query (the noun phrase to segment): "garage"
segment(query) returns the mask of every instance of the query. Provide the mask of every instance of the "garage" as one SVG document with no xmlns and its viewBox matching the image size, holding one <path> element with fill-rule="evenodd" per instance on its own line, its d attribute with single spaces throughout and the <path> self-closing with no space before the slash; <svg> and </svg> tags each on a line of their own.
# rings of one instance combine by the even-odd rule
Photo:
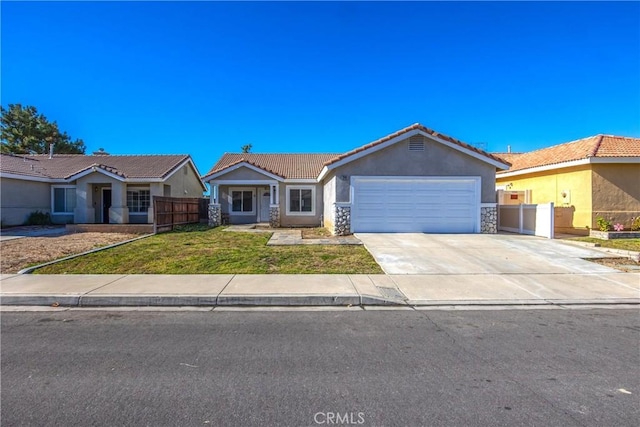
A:
<svg viewBox="0 0 640 427">
<path fill-rule="evenodd" d="M 363 176 L 351 178 L 353 201 L 351 215 L 351 224 L 353 232 L 416 232 L 439 233 L 479 233 L 480 227 L 481 177 L 387 177 Z"/>
</svg>

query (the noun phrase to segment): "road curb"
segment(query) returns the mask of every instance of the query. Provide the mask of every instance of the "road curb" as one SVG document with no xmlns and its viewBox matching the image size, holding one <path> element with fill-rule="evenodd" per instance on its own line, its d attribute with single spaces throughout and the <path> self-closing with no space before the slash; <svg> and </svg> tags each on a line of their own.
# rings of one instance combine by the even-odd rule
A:
<svg viewBox="0 0 640 427">
<path fill-rule="evenodd" d="M 427 300 L 399 302 L 363 296 L 341 295 L 330 296 L 326 295 L 259 295 L 255 296 L 237 295 L 219 296 L 213 295 L 50 295 L 3 295 L 0 299 L 0 305 L 7 306 L 49 306 L 82 307 L 177 307 L 185 306 L 200 307 L 263 306 L 380 306 L 417 307 L 462 306 L 488 307 L 493 306 L 522 306 L 615 305 L 619 304 L 632 305 L 640 305 L 640 298 L 579 299 L 535 300 Z"/>
</svg>

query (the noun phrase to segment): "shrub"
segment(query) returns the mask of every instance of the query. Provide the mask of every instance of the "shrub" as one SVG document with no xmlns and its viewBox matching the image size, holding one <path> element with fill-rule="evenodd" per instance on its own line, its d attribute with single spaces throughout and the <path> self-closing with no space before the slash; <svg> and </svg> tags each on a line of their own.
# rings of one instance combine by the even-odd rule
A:
<svg viewBox="0 0 640 427">
<path fill-rule="evenodd" d="M 597 216 L 596 220 L 599 230 L 605 232 L 610 230 L 612 225 L 612 221 L 608 220 L 601 216 Z"/>
<path fill-rule="evenodd" d="M 49 213 L 40 211 L 33 211 L 28 217 L 24 225 L 48 225 L 52 224 L 51 217 Z"/>
<path fill-rule="evenodd" d="M 631 230 L 634 231 L 640 231 L 640 216 L 632 218 L 631 223 Z"/>
</svg>

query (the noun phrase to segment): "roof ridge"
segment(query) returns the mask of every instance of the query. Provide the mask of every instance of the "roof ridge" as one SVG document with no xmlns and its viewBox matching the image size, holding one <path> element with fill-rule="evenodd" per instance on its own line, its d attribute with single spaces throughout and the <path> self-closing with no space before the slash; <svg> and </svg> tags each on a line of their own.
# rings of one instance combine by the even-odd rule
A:
<svg viewBox="0 0 640 427">
<path fill-rule="evenodd" d="M 593 149 L 589 155 L 586 156 L 588 157 L 594 157 L 596 156 L 604 138 L 604 135 L 600 134 L 599 134 L 595 145 Z"/>
</svg>

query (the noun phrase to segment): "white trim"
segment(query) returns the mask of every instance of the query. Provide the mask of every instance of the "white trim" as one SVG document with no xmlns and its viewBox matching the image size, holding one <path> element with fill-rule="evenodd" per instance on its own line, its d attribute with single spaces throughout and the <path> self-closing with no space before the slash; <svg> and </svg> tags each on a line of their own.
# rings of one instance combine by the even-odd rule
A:
<svg viewBox="0 0 640 427">
<path fill-rule="evenodd" d="M 19 180 L 32 181 L 48 183 L 59 183 L 63 184 L 69 182 L 63 179 L 54 179 L 46 177 L 38 177 L 26 175 L 16 174 L 12 173 L 0 172 L 0 178 L 13 179 Z"/>
<path fill-rule="evenodd" d="M 78 186 L 74 185 L 51 185 L 50 189 L 51 195 L 51 215 L 74 215 L 74 211 L 66 212 L 55 212 L 55 189 L 63 188 L 64 189 L 72 189 L 76 190 Z M 77 205 L 77 194 L 73 193 L 76 198 L 76 207 Z M 65 203 L 66 201 L 66 190 L 65 192 Z M 75 211 L 75 206 L 74 209 Z"/>
<path fill-rule="evenodd" d="M 284 181 L 284 178 L 271 173 L 265 170 L 255 166 L 245 161 L 232 166 L 226 168 L 212 174 L 206 176 L 201 179 L 204 181 L 210 181 L 218 177 L 238 169 L 242 167 L 245 167 L 263 175 L 264 175 L 277 181 Z"/>
<path fill-rule="evenodd" d="M 590 158 L 581 159 L 548 165 L 538 166 L 528 168 L 514 171 L 507 171 L 496 174 L 496 179 L 505 178 L 532 173 L 579 166 L 590 164 L 619 164 L 640 163 L 640 157 L 588 157 Z"/>
<path fill-rule="evenodd" d="M 225 186 L 234 185 L 239 185 L 243 186 L 250 185 L 259 185 L 263 186 L 268 185 L 277 185 L 278 181 L 264 180 L 211 180 L 207 181 L 210 185 L 227 185 Z"/>
<path fill-rule="evenodd" d="M 107 171 L 97 166 L 91 166 L 81 171 L 68 176 L 66 179 L 68 181 L 74 181 L 93 173 L 100 173 L 117 180 L 123 182 L 125 181 L 125 178 L 116 174 Z"/>
<path fill-rule="evenodd" d="M 480 207 L 483 208 L 493 208 L 497 207 L 498 204 L 496 203 L 480 203 Z"/>
<path fill-rule="evenodd" d="M 316 212 L 316 185 L 287 185 L 285 189 L 285 198 L 286 196 L 285 205 L 285 212 L 287 216 L 315 216 Z M 312 210 L 309 212 L 304 211 L 299 211 L 292 212 L 290 209 L 290 190 L 311 190 L 311 206 Z"/>
<path fill-rule="evenodd" d="M 599 164 L 622 163 L 640 163 L 640 156 L 634 157 L 589 157 L 591 163 Z"/>
<path fill-rule="evenodd" d="M 310 184 L 315 184 L 318 182 L 317 179 L 313 178 L 309 179 L 284 179 L 283 182 L 287 183 L 291 183 Z"/>
<path fill-rule="evenodd" d="M 148 215 L 148 211 L 153 208 L 153 196 L 151 192 L 150 186 L 130 186 L 126 185 L 125 188 L 125 198 L 127 203 L 126 206 L 129 210 L 129 215 Z M 135 192 L 145 191 L 149 192 L 149 206 L 147 207 L 147 211 L 139 212 L 130 210 L 132 209 L 128 204 L 128 191 Z"/>
<path fill-rule="evenodd" d="M 229 210 L 229 215 L 238 216 L 248 216 L 257 215 L 257 206 L 256 187 L 230 187 L 228 190 L 227 198 Z M 233 211 L 233 199 L 232 195 L 233 191 L 238 191 L 245 192 L 250 191 L 252 194 L 252 211 Z"/>
<path fill-rule="evenodd" d="M 321 181 L 326 175 L 329 171 L 329 168 L 326 166 L 324 166 L 319 175 L 317 179 L 316 180 L 317 182 L 321 182 Z"/>
</svg>

